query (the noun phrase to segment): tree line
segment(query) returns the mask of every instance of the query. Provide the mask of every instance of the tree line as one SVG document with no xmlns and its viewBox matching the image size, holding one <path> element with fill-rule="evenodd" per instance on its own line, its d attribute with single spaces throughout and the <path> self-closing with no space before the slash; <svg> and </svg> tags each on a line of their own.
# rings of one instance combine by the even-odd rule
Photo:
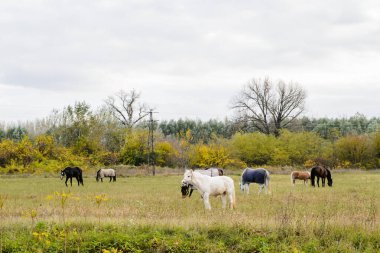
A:
<svg viewBox="0 0 380 253">
<path fill-rule="evenodd" d="M 154 136 L 155 141 L 154 154 L 150 153 L 148 146 L 148 127 L 147 116 L 149 107 L 141 101 L 140 94 L 133 90 L 129 92 L 121 91 L 106 99 L 103 107 L 94 110 L 85 102 L 77 102 L 60 110 L 55 110 L 46 118 L 29 122 L 20 123 L 14 126 L 0 126 L 0 171 L 4 173 L 21 172 L 55 172 L 68 165 L 75 165 L 87 168 L 93 166 L 110 166 L 118 164 L 133 165 L 137 166 L 147 164 L 150 158 L 157 166 L 178 167 L 206 167 L 217 166 L 227 168 L 242 168 L 246 166 L 260 166 L 264 165 L 308 167 L 318 163 L 327 165 L 334 168 L 378 168 L 380 164 L 380 118 L 367 118 L 360 113 L 348 118 L 316 118 L 300 117 L 306 95 L 300 85 L 280 83 L 272 84 L 269 79 L 250 81 L 236 97 L 231 107 L 236 111 L 235 115 L 232 119 L 203 121 L 187 119 L 172 120 L 155 123 Z"/>
</svg>

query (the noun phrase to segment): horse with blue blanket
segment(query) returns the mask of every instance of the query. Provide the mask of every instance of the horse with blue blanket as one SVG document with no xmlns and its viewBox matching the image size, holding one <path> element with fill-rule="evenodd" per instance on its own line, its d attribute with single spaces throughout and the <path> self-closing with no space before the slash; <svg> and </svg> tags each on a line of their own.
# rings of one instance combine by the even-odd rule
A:
<svg viewBox="0 0 380 253">
<path fill-rule="evenodd" d="M 254 169 L 250 168 L 246 168 L 243 172 L 241 176 L 240 186 L 241 190 L 247 192 L 245 193 L 249 194 L 249 184 L 252 183 L 256 183 L 260 185 L 259 194 L 260 194 L 263 188 L 265 188 L 265 192 L 268 193 L 270 178 L 269 172 L 265 169 L 261 168 Z"/>
</svg>

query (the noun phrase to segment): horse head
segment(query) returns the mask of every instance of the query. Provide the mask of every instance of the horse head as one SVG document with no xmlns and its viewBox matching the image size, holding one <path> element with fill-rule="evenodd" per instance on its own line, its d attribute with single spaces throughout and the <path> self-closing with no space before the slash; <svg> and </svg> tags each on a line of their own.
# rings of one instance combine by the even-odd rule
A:
<svg viewBox="0 0 380 253">
<path fill-rule="evenodd" d="M 65 171 L 63 170 L 61 170 L 60 175 L 60 179 L 62 180 L 65 175 Z"/>
<path fill-rule="evenodd" d="M 184 183 L 191 183 L 193 174 L 193 170 L 186 169 L 184 175 L 184 177 L 182 181 Z"/>
<path fill-rule="evenodd" d="M 241 181 L 239 183 L 240 189 L 243 193 L 244 191 L 244 186 Z"/>
<path fill-rule="evenodd" d="M 240 188 L 240 189 L 243 193 L 245 189 L 243 177 L 247 170 L 247 167 L 246 170 L 245 168 L 243 172 L 242 172 L 239 184 Z"/>
<path fill-rule="evenodd" d="M 327 183 L 329 187 L 332 187 L 333 181 L 332 179 L 330 170 L 326 169 L 327 171 L 327 179 L 328 183 Z"/>
<path fill-rule="evenodd" d="M 98 183 L 100 176 L 100 168 L 97 172 L 96 176 L 96 180 Z"/>
</svg>

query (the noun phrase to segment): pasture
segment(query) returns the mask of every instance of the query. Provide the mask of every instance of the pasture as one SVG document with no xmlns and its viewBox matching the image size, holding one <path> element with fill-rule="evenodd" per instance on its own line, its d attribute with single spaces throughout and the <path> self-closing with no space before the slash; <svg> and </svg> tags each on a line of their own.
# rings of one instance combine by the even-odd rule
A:
<svg viewBox="0 0 380 253">
<path fill-rule="evenodd" d="M 334 187 L 319 188 L 305 187 L 302 181 L 297 181 L 295 187 L 291 186 L 290 175 L 271 175 L 270 189 L 271 195 L 257 194 L 259 185 L 251 184 L 249 196 L 240 192 L 238 174 L 232 176 L 235 182 L 237 208 L 232 211 L 228 209 L 222 211 L 220 198 L 210 198 L 212 211 L 205 211 L 199 192 L 195 191 L 191 198 L 181 199 L 180 184 L 183 176 L 158 176 L 118 178 L 116 183 L 102 182 L 97 183 L 94 177 L 84 177 L 84 186 L 65 187 L 64 181 L 59 180 L 59 175 L 55 178 L 32 177 L 0 178 L 0 219 L 1 239 L 0 252 L 24 251 L 37 252 L 113 252 L 133 252 L 137 251 L 170 252 L 206 251 L 211 252 L 276 252 L 281 251 L 296 252 L 301 251 L 308 252 L 335 251 L 350 252 L 380 252 L 380 231 L 378 222 L 380 198 L 380 173 L 372 172 L 333 173 Z"/>
</svg>

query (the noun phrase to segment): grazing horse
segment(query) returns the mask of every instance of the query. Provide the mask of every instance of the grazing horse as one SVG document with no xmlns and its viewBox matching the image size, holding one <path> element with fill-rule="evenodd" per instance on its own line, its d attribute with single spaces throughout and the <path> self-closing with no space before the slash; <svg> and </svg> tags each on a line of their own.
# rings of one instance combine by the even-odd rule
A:
<svg viewBox="0 0 380 253">
<path fill-rule="evenodd" d="M 215 176 L 223 176 L 224 174 L 224 170 L 221 168 L 212 167 L 210 168 L 206 168 L 204 171 L 206 172 L 202 174 L 207 174 L 205 175 L 210 174 L 208 175 L 212 177 Z"/>
<path fill-rule="evenodd" d="M 202 174 L 207 175 L 211 177 L 220 176 L 222 176 L 224 173 L 223 169 L 219 168 L 207 168 L 209 169 L 201 170 L 194 170 Z M 186 196 L 191 197 L 192 194 L 195 189 L 196 191 L 196 189 L 193 185 L 186 183 L 182 182 L 181 188 L 182 198 L 185 198 Z"/>
<path fill-rule="evenodd" d="M 68 179 L 70 179 L 70 184 L 72 187 L 72 178 L 75 177 L 78 183 L 78 187 L 80 184 L 84 185 L 83 183 L 82 170 L 78 167 L 67 167 L 63 170 L 61 170 L 61 177 L 60 175 L 61 181 L 65 175 L 66 176 L 66 180 L 65 182 L 66 186 L 68 186 L 67 183 Z"/>
<path fill-rule="evenodd" d="M 310 172 L 306 171 L 294 171 L 292 172 L 291 173 L 291 183 L 294 187 L 295 185 L 295 181 L 296 179 L 303 180 L 304 180 L 304 184 L 305 186 L 308 180 L 309 178 L 310 180 Z"/>
<path fill-rule="evenodd" d="M 330 170 L 324 167 L 320 166 L 316 166 L 311 168 L 311 184 L 314 188 L 315 186 L 315 177 L 317 177 L 317 184 L 319 188 L 319 180 L 321 177 L 322 181 L 322 187 L 325 187 L 325 180 L 327 177 L 328 185 L 328 186 L 332 187 L 333 181 L 332 179 Z"/>
<path fill-rule="evenodd" d="M 113 169 L 100 169 L 97 171 L 96 180 L 98 182 L 100 178 L 101 182 L 103 182 L 103 178 L 105 177 L 109 177 L 110 178 L 109 182 L 111 182 L 113 180 L 115 183 L 116 179 L 116 171 Z"/>
<path fill-rule="evenodd" d="M 259 195 L 264 187 L 267 194 L 268 192 L 270 177 L 269 173 L 266 169 L 260 168 L 254 169 L 250 168 L 246 168 L 243 172 L 241 176 L 240 186 L 241 190 L 241 191 L 245 191 L 248 195 L 249 193 L 249 184 L 252 183 L 256 183 L 260 185 L 259 193 Z"/>
<path fill-rule="evenodd" d="M 185 170 L 183 181 L 181 182 L 193 185 L 197 188 L 201 195 L 203 199 L 204 205 L 206 210 L 211 210 L 211 206 L 209 200 L 209 196 L 217 196 L 221 195 L 222 205 L 223 208 L 226 208 L 226 200 L 228 195 L 231 210 L 235 205 L 235 193 L 234 182 L 232 178 L 225 176 L 212 177 L 204 175 L 197 171 L 189 170 Z"/>
</svg>

